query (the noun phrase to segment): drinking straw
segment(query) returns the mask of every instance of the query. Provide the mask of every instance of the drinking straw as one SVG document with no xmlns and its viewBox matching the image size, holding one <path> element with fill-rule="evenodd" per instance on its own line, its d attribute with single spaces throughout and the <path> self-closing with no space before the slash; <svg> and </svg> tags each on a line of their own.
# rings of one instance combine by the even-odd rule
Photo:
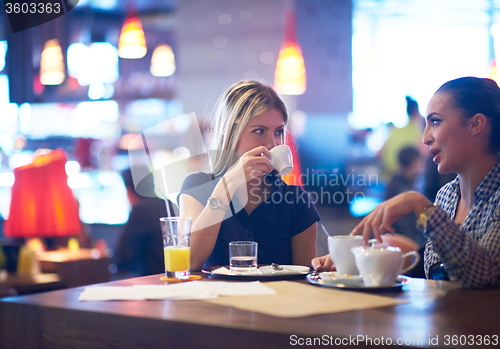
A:
<svg viewBox="0 0 500 349">
<path fill-rule="evenodd" d="M 162 196 L 165 202 L 167 213 L 167 217 L 169 218 L 173 217 L 168 200 L 166 195 L 156 184 L 156 179 L 154 182 L 154 186 Z M 143 132 L 141 132 L 142 139 L 147 156 L 150 168 L 150 171 L 153 171 L 154 167 L 150 152 L 147 143 L 146 138 Z M 166 182 L 166 178 L 163 167 L 160 167 L 161 172 L 163 184 L 163 188 L 167 188 Z M 170 231 L 174 232 L 171 220 L 168 220 L 169 224 Z M 176 246 L 178 245 L 178 241 L 174 241 L 174 245 Z M 174 240 L 176 238 L 176 234 L 172 234 Z M 154 175 L 152 172 L 153 178 L 154 179 Z"/>
<path fill-rule="evenodd" d="M 156 187 L 164 199 L 167 211 L 167 214 L 168 218 L 173 217 L 167 197 L 165 193 L 158 187 L 157 187 L 155 183 L 155 189 Z M 172 221 L 168 219 L 170 230 L 171 232 L 172 230 L 172 237 L 174 240 L 174 246 L 178 246 L 179 241 L 176 239 L 178 238 L 177 234 L 174 234 L 173 231 Z M 167 188 L 166 183 L 166 178 L 163 167 L 160 168 L 162 177 L 163 184 L 162 188 Z M 156 181 L 153 182 L 156 183 Z"/>
<path fill-rule="evenodd" d="M 173 216 L 171 210 L 166 194 L 159 188 L 157 188 L 160 193 L 165 201 L 167 211 L 167 215 L 168 217 L 172 217 Z M 166 183 L 166 177 L 164 172 L 164 168 L 163 167 L 159 170 L 161 170 L 163 184 L 163 188 L 167 188 Z M 155 182 L 156 184 L 156 181 Z M 156 188 L 156 185 L 155 186 Z"/>
<path fill-rule="evenodd" d="M 331 236 L 327 231 L 324 225 L 322 223 L 321 226 L 326 235 L 329 237 Z"/>
</svg>

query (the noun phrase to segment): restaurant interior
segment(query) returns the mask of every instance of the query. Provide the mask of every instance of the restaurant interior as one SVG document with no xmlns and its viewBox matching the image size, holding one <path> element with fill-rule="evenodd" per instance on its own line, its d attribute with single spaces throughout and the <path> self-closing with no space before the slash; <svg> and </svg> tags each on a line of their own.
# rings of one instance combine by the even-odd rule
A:
<svg viewBox="0 0 500 349">
<path fill-rule="evenodd" d="M 500 56 L 500 0 L 43 0 L 9 1 L 0 1 L 0 349 L 132 348 L 290 348 L 295 346 L 441 348 L 498 346 L 499 287 L 468 288 L 455 280 L 447 280 L 444 258 L 434 265 L 437 277 L 424 278 L 421 258 L 425 242 L 415 216 L 407 216 L 393 224 L 397 235 L 384 234 L 384 243 L 365 247 L 360 236 L 344 237 L 377 205 L 398 191 L 417 190 L 433 202 L 438 188 L 455 176 L 440 175 L 419 135 L 425 125 L 426 105 L 442 83 L 465 75 L 498 79 L 496 57 Z M 256 241 L 228 242 L 231 253 L 239 246 L 253 246 L 249 261 L 250 272 L 234 272 L 230 254 L 229 265 L 190 271 L 190 246 L 172 246 L 167 233 L 178 223 L 161 217 L 179 215 L 178 194 L 187 175 L 210 171 L 212 118 L 218 97 L 231 85 L 242 80 L 254 80 L 273 87 L 286 104 L 289 117 L 283 137 L 293 156 L 293 170 L 282 179 L 305 190 L 319 213 L 316 242 L 317 255 L 343 256 L 334 262 L 337 269 L 315 270 L 302 263 L 258 263 Z M 287 231 L 286 243 L 306 261 L 313 255 L 314 237 L 298 240 Z M 498 258 L 486 267 L 478 262 L 465 273 L 486 280 L 498 271 Z M 269 221 L 285 230 L 299 229 L 298 225 L 262 205 Z M 228 215 L 226 207 L 209 199 L 205 207 L 210 217 Z M 427 204 L 418 223 L 423 228 L 433 211 L 445 216 L 443 210 Z M 249 223 L 238 231 L 269 233 L 271 225 Z M 300 223 L 317 216 L 310 207 L 292 218 Z M 457 258 L 469 268 L 469 250 L 460 250 Z M 395 186 L 394 178 L 404 178 L 406 185 Z M 354 271 L 341 271 L 341 259 Z M 481 250 L 481 262 L 491 257 Z M 483 220 L 484 229 L 497 231 Z M 284 240 L 279 231 L 270 237 Z M 498 219 L 498 210 L 488 213 Z"/>
<path fill-rule="evenodd" d="M 317 240 L 318 255 L 327 253 L 327 234 L 348 234 L 356 223 L 383 200 L 389 179 L 384 176 L 380 152 L 392 129 L 408 125 L 405 96 L 416 99 L 424 116 L 426 103 L 443 82 L 461 76 L 497 77 L 495 58 L 500 38 L 497 0 L 216 0 L 71 0 L 64 2 L 68 13 L 37 26 L 14 33 L 8 15 L 0 15 L 0 283 L 2 296 L 84 285 L 122 278 L 112 260 L 131 208 L 120 172 L 136 164 L 176 170 L 168 189 L 155 194 L 175 202 L 181 183 L 188 174 L 206 169 L 203 158 L 214 104 L 224 89 L 239 80 L 257 80 L 276 87 L 288 107 L 290 118 L 288 139 L 293 148 L 295 171 L 287 180 L 304 188 L 312 197 L 322 218 Z M 127 51 L 124 33 L 128 26 L 141 29 L 142 48 Z M 415 181 L 416 188 L 423 191 L 426 184 L 426 160 L 424 156 Z M 24 276 L 51 276 L 44 280 L 6 284 L 7 280 Z M 285 48 L 294 47 L 300 64 L 286 65 Z M 137 142 L 142 138 L 150 146 L 146 153 Z"/>
</svg>

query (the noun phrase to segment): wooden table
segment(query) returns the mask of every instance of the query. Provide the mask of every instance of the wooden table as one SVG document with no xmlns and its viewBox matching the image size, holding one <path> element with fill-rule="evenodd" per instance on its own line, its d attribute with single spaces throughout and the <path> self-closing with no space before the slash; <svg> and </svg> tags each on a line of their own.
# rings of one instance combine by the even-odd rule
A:
<svg viewBox="0 0 500 349">
<path fill-rule="evenodd" d="M 39 273 L 41 274 L 21 276 L 14 274 L 9 275 L 7 279 L 0 283 L 0 297 L 1 297 L 10 293 L 14 293 L 18 295 L 49 291 L 64 288 L 64 284 L 58 274 L 43 273 Z"/>
<path fill-rule="evenodd" d="M 500 289 L 469 290 L 460 288 L 456 283 L 415 279 L 401 292 L 382 294 L 407 300 L 408 304 L 364 310 L 296 318 L 281 318 L 198 301 L 132 301 L 80 302 L 76 300 L 84 287 L 18 297 L 0 299 L 0 341 L 2 349 L 17 348 L 29 349 L 34 348 L 179 348 L 274 348 L 301 347 L 300 343 L 316 340 L 333 348 L 335 343 L 349 344 L 353 347 L 379 347 L 382 340 L 413 347 L 449 348 L 460 347 L 452 342 L 472 338 L 463 336 L 474 336 L 475 344 L 489 336 L 491 342 L 500 335 Z M 125 286 L 136 284 L 163 284 L 158 275 L 150 276 L 107 283 L 104 285 Z"/>
<path fill-rule="evenodd" d="M 46 273 L 57 273 L 61 278 L 67 288 L 106 282 L 110 280 L 109 266 L 111 258 L 102 255 L 96 250 L 86 248 L 82 248 L 77 251 L 70 251 L 66 249 L 61 249 L 53 251 L 47 251 L 38 255 L 41 270 Z"/>
</svg>

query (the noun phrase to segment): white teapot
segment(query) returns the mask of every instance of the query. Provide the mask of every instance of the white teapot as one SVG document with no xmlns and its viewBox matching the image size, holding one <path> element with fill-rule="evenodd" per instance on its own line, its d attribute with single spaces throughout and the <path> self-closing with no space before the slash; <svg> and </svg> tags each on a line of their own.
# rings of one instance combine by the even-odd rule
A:
<svg viewBox="0 0 500 349">
<path fill-rule="evenodd" d="M 356 265 L 363 279 L 365 287 L 389 287 L 394 285 L 398 275 L 406 272 L 416 266 L 420 260 L 420 256 L 417 252 L 413 251 L 403 254 L 401 250 L 397 247 L 390 247 L 383 243 L 374 243 L 368 247 L 364 246 L 354 247 L 351 250 L 355 257 Z M 404 262 L 409 256 L 415 258 L 407 268 L 403 268 Z"/>
</svg>

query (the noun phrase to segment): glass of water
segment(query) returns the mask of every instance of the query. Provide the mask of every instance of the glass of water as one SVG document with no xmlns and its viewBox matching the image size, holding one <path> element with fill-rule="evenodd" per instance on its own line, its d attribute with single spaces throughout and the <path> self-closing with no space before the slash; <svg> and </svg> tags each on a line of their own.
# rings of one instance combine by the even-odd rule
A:
<svg viewBox="0 0 500 349">
<path fill-rule="evenodd" d="M 229 243 L 229 256 L 230 270 L 236 272 L 249 272 L 257 270 L 257 252 L 258 246 L 257 242 L 247 241 L 234 241 Z"/>
</svg>

